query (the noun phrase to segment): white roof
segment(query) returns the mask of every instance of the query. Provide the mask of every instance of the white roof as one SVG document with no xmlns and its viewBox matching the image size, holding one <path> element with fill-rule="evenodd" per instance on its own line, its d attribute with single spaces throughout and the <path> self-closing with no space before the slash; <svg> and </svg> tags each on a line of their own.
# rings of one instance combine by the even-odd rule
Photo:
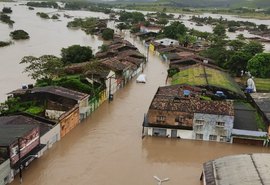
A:
<svg viewBox="0 0 270 185">
<path fill-rule="evenodd" d="M 256 131 L 244 130 L 237 129 L 233 129 L 232 132 L 233 135 L 238 135 L 249 136 L 262 137 L 267 135 L 267 132 Z"/>
<path fill-rule="evenodd" d="M 168 38 L 163 38 L 165 39 L 161 39 L 155 40 L 155 42 L 160 43 L 163 45 L 167 46 L 172 44 L 173 45 L 178 44 L 180 43 L 176 40 Z"/>
</svg>

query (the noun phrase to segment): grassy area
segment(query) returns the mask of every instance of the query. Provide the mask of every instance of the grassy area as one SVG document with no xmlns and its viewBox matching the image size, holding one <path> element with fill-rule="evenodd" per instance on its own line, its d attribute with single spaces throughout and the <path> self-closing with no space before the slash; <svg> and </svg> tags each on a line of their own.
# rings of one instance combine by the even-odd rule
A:
<svg viewBox="0 0 270 185">
<path fill-rule="evenodd" d="M 25 112 L 29 113 L 30 114 L 37 115 L 43 112 L 44 110 L 44 108 L 39 106 L 32 106 L 28 108 Z"/>
<path fill-rule="evenodd" d="M 184 70 L 176 74 L 172 77 L 172 84 L 184 84 L 202 86 L 210 85 L 213 86 L 218 87 L 229 90 L 238 94 L 243 94 L 240 88 L 232 78 L 227 74 L 218 70 L 217 70 L 210 68 L 205 67 L 205 72 L 203 66 L 198 66 L 196 67 L 192 67 Z M 208 80 L 208 85 L 207 83 Z"/>
<path fill-rule="evenodd" d="M 270 92 L 270 79 L 254 78 L 254 83 L 255 81 L 256 88 L 259 93 L 261 91 L 266 92 Z"/>
</svg>

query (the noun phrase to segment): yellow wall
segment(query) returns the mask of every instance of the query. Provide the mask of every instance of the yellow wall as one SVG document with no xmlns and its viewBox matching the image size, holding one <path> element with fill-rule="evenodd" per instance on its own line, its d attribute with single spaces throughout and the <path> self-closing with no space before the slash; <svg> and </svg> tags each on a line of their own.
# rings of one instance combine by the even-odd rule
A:
<svg viewBox="0 0 270 185">
<path fill-rule="evenodd" d="M 150 51 L 154 52 L 155 50 L 155 46 L 151 43 L 150 42 L 149 49 Z"/>
</svg>

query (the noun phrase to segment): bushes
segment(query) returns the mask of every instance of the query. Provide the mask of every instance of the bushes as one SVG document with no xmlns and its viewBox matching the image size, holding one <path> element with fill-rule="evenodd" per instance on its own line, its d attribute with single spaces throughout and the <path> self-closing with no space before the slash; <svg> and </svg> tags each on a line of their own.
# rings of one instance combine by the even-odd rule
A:
<svg viewBox="0 0 270 185">
<path fill-rule="evenodd" d="M 29 39 L 30 38 L 28 33 L 23 30 L 16 30 L 12 32 L 11 31 L 10 36 L 15 40 L 22 40 Z"/>
</svg>

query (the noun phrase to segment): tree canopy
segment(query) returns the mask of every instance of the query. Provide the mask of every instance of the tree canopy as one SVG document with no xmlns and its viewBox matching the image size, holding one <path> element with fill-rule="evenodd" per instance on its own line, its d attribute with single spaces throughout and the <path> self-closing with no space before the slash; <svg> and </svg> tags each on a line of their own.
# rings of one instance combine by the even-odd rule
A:
<svg viewBox="0 0 270 185">
<path fill-rule="evenodd" d="M 167 37 L 173 39 L 178 39 L 179 36 L 187 34 L 186 33 L 187 29 L 185 25 L 183 23 L 176 21 L 177 22 L 173 22 L 171 25 L 164 27 L 164 29 L 163 34 Z"/>
<path fill-rule="evenodd" d="M 22 40 L 29 39 L 30 38 L 28 33 L 26 31 L 22 30 L 16 30 L 12 32 L 11 31 L 10 36 L 15 40 Z"/>
<path fill-rule="evenodd" d="M 25 64 L 29 66 L 25 67 L 24 72 L 29 73 L 29 75 L 32 79 L 36 80 L 43 79 L 52 79 L 60 76 L 63 72 L 63 63 L 60 58 L 57 57 L 52 55 L 43 55 L 43 56 L 36 58 L 38 57 L 31 56 L 27 56 L 23 57 L 20 63 L 21 64 Z"/>
<path fill-rule="evenodd" d="M 8 13 L 12 13 L 12 11 L 11 7 L 3 7 L 2 12 L 8 14 Z"/>
<path fill-rule="evenodd" d="M 103 30 L 102 33 L 102 38 L 105 40 L 109 40 L 113 39 L 114 35 L 114 30 L 109 28 L 107 28 Z"/>
<path fill-rule="evenodd" d="M 78 63 L 85 62 L 93 58 L 92 49 L 90 47 L 77 45 L 73 45 L 66 48 L 62 48 L 61 52 L 62 60 L 65 65 L 73 63 Z"/>
<path fill-rule="evenodd" d="M 264 49 L 264 47 L 260 42 L 254 41 L 250 41 L 248 44 L 243 47 L 244 52 L 245 52 L 251 55 L 252 56 L 253 56 L 258 53 L 262 53 Z"/>
<path fill-rule="evenodd" d="M 262 53 L 255 55 L 253 58 L 248 61 L 247 68 L 252 75 L 256 77 L 263 78 L 270 78 L 270 53 Z"/>
<path fill-rule="evenodd" d="M 119 20 L 125 22 L 130 22 L 134 24 L 135 23 L 137 23 L 145 21 L 144 14 L 140 12 L 131 12 L 121 11 L 120 13 Z"/>
</svg>

